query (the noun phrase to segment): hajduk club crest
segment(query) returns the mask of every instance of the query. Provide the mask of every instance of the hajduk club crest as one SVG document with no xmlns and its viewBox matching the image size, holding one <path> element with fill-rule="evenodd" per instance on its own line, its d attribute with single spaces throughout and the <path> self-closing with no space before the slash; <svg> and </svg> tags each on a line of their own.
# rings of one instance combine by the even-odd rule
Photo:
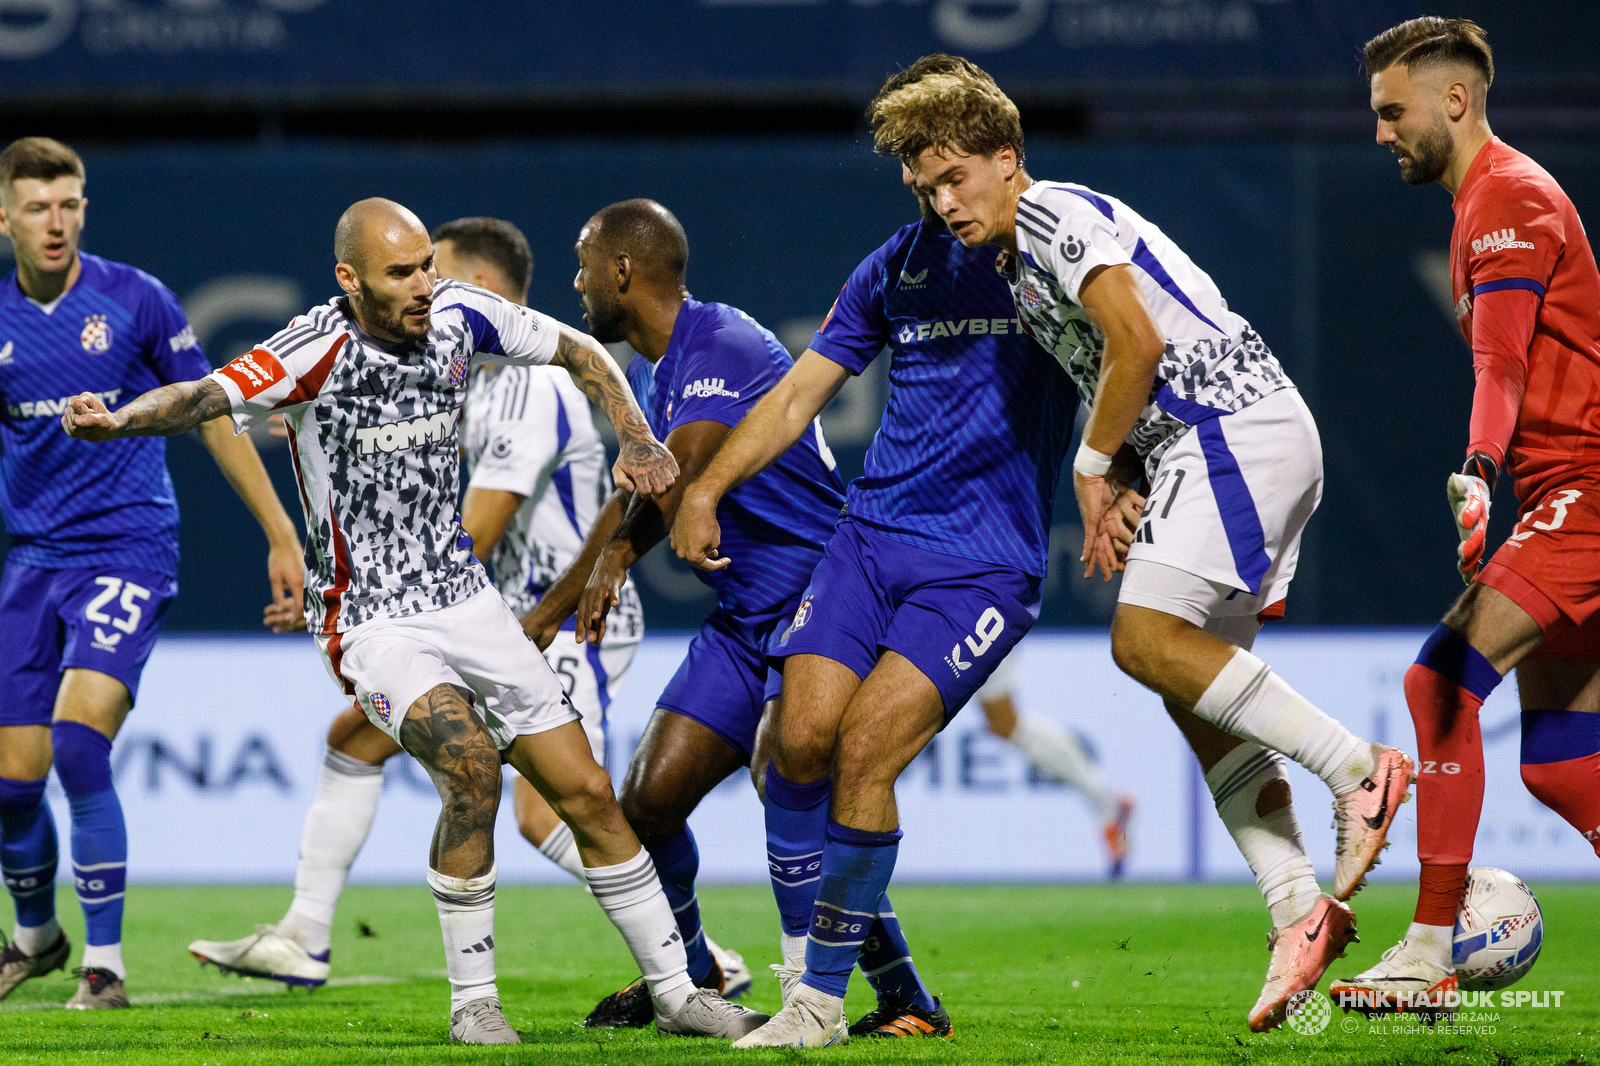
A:
<svg viewBox="0 0 1600 1066">
<path fill-rule="evenodd" d="M 448 380 L 451 387 L 458 387 L 465 381 L 469 366 L 469 356 L 465 353 L 460 353 L 455 356 L 451 363 Z"/>
</svg>

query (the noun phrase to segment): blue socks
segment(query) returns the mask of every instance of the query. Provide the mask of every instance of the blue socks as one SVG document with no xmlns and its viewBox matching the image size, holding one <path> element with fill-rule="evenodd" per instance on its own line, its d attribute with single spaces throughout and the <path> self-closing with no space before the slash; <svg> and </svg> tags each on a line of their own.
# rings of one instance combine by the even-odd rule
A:
<svg viewBox="0 0 1600 1066">
<path fill-rule="evenodd" d="M 858 959 L 860 968 L 878 994 L 896 996 L 930 1012 L 936 1008 L 933 997 L 922 981 L 913 963 L 909 946 L 905 939 L 886 893 L 881 900 L 877 919 L 869 930 Z"/>
<path fill-rule="evenodd" d="M 48 777 L 31 781 L 22 781 L 0 778 L 0 866 L 7 889 L 13 897 L 16 911 L 16 924 L 21 927 L 36 928 L 49 925 L 55 917 L 54 883 L 58 864 L 58 843 L 53 817 L 43 797 Z"/>
<path fill-rule="evenodd" d="M 51 726 L 56 771 L 70 802 L 72 823 L 71 848 L 76 889 L 86 920 L 87 947 L 114 947 L 115 965 L 109 965 L 112 953 L 104 953 L 108 968 L 118 971 L 126 873 L 127 839 L 123 813 L 112 785 L 110 762 L 111 740 L 91 727 L 72 721 L 58 721 Z M 100 965 L 101 953 L 85 952 L 85 966 Z"/>
<path fill-rule="evenodd" d="M 830 821 L 827 825 L 817 893 L 806 950 L 807 971 L 801 982 L 835 997 L 843 998 L 852 969 L 856 966 L 863 944 L 878 917 L 895 862 L 901 833 L 898 829 L 887 833 L 855 829 Z M 767 793 L 771 795 L 770 776 Z"/>
<path fill-rule="evenodd" d="M 648 850 L 673 913 L 686 950 L 688 976 L 697 984 L 704 980 L 709 972 L 713 961 L 702 928 L 694 882 L 698 871 L 698 850 L 691 832 L 686 825 L 680 833 L 665 844 Z"/>
<path fill-rule="evenodd" d="M 784 932 L 793 937 L 805 936 L 810 929 L 821 871 L 831 783 L 831 777 L 807 784 L 796 784 L 783 777 L 769 760 L 765 780 L 765 801 L 764 808 L 770 876 Z"/>
</svg>

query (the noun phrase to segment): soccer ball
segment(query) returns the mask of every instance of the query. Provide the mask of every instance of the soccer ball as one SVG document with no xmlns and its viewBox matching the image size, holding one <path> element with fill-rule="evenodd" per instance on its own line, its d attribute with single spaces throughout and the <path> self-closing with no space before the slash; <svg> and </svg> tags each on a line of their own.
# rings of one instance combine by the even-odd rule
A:
<svg viewBox="0 0 1600 1066">
<path fill-rule="evenodd" d="M 1543 919 L 1536 899 L 1523 881 L 1506 871 L 1488 867 L 1470 869 L 1466 887 L 1454 926 L 1453 963 L 1462 990 L 1487 991 L 1508 987 L 1524 976 L 1533 966 L 1542 947 Z"/>
</svg>

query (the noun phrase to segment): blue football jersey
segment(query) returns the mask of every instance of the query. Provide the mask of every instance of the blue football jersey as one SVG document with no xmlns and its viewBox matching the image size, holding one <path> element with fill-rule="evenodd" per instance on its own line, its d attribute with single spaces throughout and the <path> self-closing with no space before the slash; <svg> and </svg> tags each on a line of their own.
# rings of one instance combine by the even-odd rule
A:
<svg viewBox="0 0 1600 1066">
<path fill-rule="evenodd" d="M 882 534 L 939 552 L 1005 565 L 1042 578 L 1046 572 L 1055 487 L 1072 432 L 1078 401 L 1069 378 L 1052 357 L 1021 329 L 1008 285 L 997 268 L 996 249 L 966 249 L 942 224 L 919 222 L 902 228 L 855 269 L 811 345 L 812 350 L 858 374 L 888 346 L 892 351 L 889 394 L 882 423 L 866 455 L 864 474 L 849 485 L 846 514 Z"/>
<path fill-rule="evenodd" d="M 696 575 L 716 590 L 722 608 L 739 615 L 763 614 L 781 607 L 803 593 L 831 535 L 844 500 L 842 483 L 817 421 L 772 465 L 722 498 L 717 510 L 721 534 L 720 553 L 733 561 L 727 569 L 713 573 L 697 570 Z M 667 350 L 654 366 L 640 355 L 634 359 L 627 374 L 655 435 L 664 441 L 677 426 L 698 421 L 716 421 L 731 427 L 788 372 L 793 362 L 776 337 L 740 310 L 720 303 L 701 303 L 690 298 L 679 312 Z"/>
<path fill-rule="evenodd" d="M 25 565 L 53 569 L 119 564 L 177 575 L 179 511 L 166 465 L 164 437 L 135 437 L 96 444 L 69 438 L 59 423 L 67 398 L 85 391 L 97 394 L 112 411 L 157 386 L 204 377 L 211 369 L 174 295 L 157 279 L 133 267 L 81 253 L 80 279 L 50 308 L 24 297 L 14 271 L 0 283 L 0 507 L 11 542 L 9 558 Z"/>
</svg>

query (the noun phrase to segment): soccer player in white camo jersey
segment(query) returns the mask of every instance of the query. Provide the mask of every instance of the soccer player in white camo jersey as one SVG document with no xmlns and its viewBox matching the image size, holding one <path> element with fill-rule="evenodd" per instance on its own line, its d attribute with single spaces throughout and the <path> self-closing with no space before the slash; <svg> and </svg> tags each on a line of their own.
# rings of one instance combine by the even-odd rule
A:
<svg viewBox="0 0 1600 1066">
<path fill-rule="evenodd" d="M 464 458 L 469 481 L 460 518 L 479 560 L 491 565 L 496 585 L 516 615 L 526 616 L 577 552 L 611 486 L 604 446 L 592 420 L 589 402 L 565 371 L 555 367 L 483 366 L 470 375 L 463 413 Z M 355 703 L 332 722 L 317 792 L 307 812 L 298 857 L 293 901 L 279 923 L 258 925 L 252 935 L 229 941 L 194 940 L 189 953 L 226 971 L 315 989 L 329 978 L 332 922 L 352 865 L 370 831 L 383 789 L 383 766 L 401 747 L 370 721 Z M 642 610 L 631 581 L 620 589 L 616 623 L 598 647 L 553 646 L 545 656 L 581 718 L 596 760 L 605 767 L 606 714 L 643 634 Z M 533 263 L 526 238 L 511 222 L 491 218 L 463 218 L 433 231 L 437 276 L 470 283 L 524 306 Z M 584 876 L 573 833 L 525 778 L 516 775 L 512 800 L 521 834 L 546 857 L 582 881 Z M 724 993 L 751 982 L 740 957 L 711 942 L 711 951 L 732 975 Z"/>
<path fill-rule="evenodd" d="M 550 318 L 471 285 L 435 280 L 434 247 L 414 213 L 391 201 L 370 198 L 347 209 L 335 231 L 336 278 L 345 295 L 310 311 L 268 342 L 202 379 L 152 390 L 113 414 L 88 392 L 74 397 L 61 421 L 70 435 L 91 440 L 177 433 L 229 411 L 239 432 L 279 411 L 285 415 L 308 528 L 307 620 L 332 676 L 359 701 L 366 717 L 426 766 L 444 801 L 427 872 L 439 911 L 451 988 L 451 1040 L 472 1043 L 519 1043 L 500 1008 L 493 963 L 494 826 L 504 758 L 537 787 L 575 834 L 589 887 L 623 936 L 650 986 L 661 1032 L 738 1037 L 766 1019 L 692 986 L 675 922 L 648 856 L 632 833 L 562 686 L 478 564 L 455 510 L 459 462 L 456 423 L 473 364 L 557 365 L 569 371 L 611 419 L 620 439 L 617 481 L 648 495 L 666 491 L 678 472 L 669 452 L 651 435 L 621 373 L 600 345 Z"/>
<path fill-rule="evenodd" d="M 1152 485 L 1128 557 L 1112 631 L 1112 654 L 1123 671 L 1160 694 L 1202 763 L 1218 809 L 1257 877 L 1273 919 L 1267 986 L 1248 1018 L 1257 1032 L 1282 1024 L 1290 996 L 1314 984 L 1355 935 L 1353 914 L 1345 904 L 1376 860 L 1414 774 L 1411 760 L 1399 750 L 1365 742 L 1304 699 L 1249 651 L 1264 619 L 1281 616 L 1303 529 L 1321 496 L 1321 445 L 1310 413 L 1262 338 L 1225 303 L 1214 283 L 1162 231 L 1121 202 L 1080 185 L 1034 181 L 1025 171 L 1021 121 L 1015 106 L 987 75 L 961 72 L 921 80 L 875 100 L 870 116 L 879 152 L 899 158 L 957 238 L 968 246 L 997 245 L 1023 327 L 1055 354 L 1092 408 L 1073 473 L 1085 529 L 1084 572 L 1121 570 L 1102 524 L 1120 487 L 1111 467 L 1118 453 L 1142 463 Z M 1320 893 L 1296 823 L 1280 751 L 1320 776 L 1333 792 L 1338 836 L 1333 895 Z"/>
</svg>

